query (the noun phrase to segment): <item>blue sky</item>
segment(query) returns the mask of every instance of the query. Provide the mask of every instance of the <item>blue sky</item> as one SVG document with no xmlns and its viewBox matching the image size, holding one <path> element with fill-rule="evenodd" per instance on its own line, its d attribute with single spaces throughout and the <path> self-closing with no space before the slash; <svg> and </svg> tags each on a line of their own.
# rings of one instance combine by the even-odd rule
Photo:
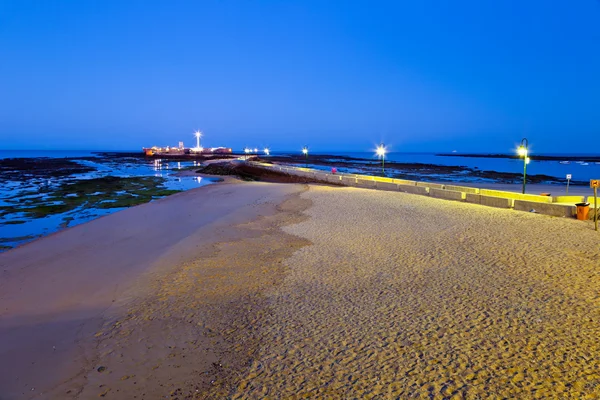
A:
<svg viewBox="0 0 600 400">
<path fill-rule="evenodd" d="M 193 142 L 192 131 L 203 129 L 205 146 L 267 146 L 288 151 L 308 144 L 314 151 L 363 151 L 382 141 L 396 151 L 444 150 L 509 152 L 525 135 L 537 152 L 590 152 L 589 141 L 577 138 L 600 134 L 600 1 L 529 0 L 377 1 L 84 1 L 56 1 L 0 0 L 0 149 L 56 148 L 63 149 L 138 149 L 144 146 Z"/>
</svg>

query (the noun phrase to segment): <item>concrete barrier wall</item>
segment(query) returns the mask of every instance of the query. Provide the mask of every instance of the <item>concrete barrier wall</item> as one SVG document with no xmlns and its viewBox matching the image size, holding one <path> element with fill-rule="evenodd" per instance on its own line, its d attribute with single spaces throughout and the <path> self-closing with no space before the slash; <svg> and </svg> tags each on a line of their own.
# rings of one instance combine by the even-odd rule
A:
<svg viewBox="0 0 600 400">
<path fill-rule="evenodd" d="M 438 199 L 452 200 L 459 201 L 464 201 L 466 196 L 464 192 L 458 192 L 450 190 L 442 189 L 429 188 L 429 195 Z"/>
<path fill-rule="evenodd" d="M 390 191 L 398 191 L 398 184 L 389 182 L 376 182 L 376 189 Z"/>
<path fill-rule="evenodd" d="M 436 198 L 449 200 L 460 201 L 465 201 L 466 194 L 462 192 L 456 191 L 452 191 L 441 189 L 429 188 L 429 195 Z"/>
<path fill-rule="evenodd" d="M 425 187 L 414 186 L 406 185 L 398 185 L 398 190 L 401 192 L 423 195 L 429 195 L 429 188 Z"/>
<path fill-rule="evenodd" d="M 594 196 L 588 196 L 586 201 L 589 203 L 590 203 L 590 208 L 593 208 L 594 206 Z M 597 199 L 598 204 L 596 205 L 600 206 L 600 196 L 598 196 Z"/>
<path fill-rule="evenodd" d="M 553 198 L 553 202 L 556 203 L 580 203 L 584 201 L 584 196 L 554 196 Z"/>
<path fill-rule="evenodd" d="M 380 182 L 385 182 L 392 183 L 393 181 L 393 179 L 392 178 L 382 177 L 373 177 L 375 181 Z M 365 175 L 365 179 L 367 178 Z"/>
<path fill-rule="evenodd" d="M 539 213 L 559 217 L 566 217 L 570 218 L 576 216 L 576 206 L 563 204 L 553 203 L 543 203 L 530 201 L 520 200 L 515 200 L 514 205 L 514 209 L 520 211 L 528 211 L 534 210 Z"/>
<path fill-rule="evenodd" d="M 342 184 L 349 186 L 357 186 L 356 178 L 355 177 L 347 176 L 343 176 L 342 179 Z"/>
<path fill-rule="evenodd" d="M 334 174 L 330 174 L 329 176 L 328 174 L 327 181 L 329 182 L 337 184 L 341 184 L 342 182 L 342 176 Z"/>
<path fill-rule="evenodd" d="M 330 174 L 319 172 L 315 172 L 314 177 L 316 179 L 322 181 L 327 181 L 328 177 Z"/>
<path fill-rule="evenodd" d="M 266 165 L 255 163 L 255 165 L 268 169 L 333 183 L 356 187 L 371 188 L 376 188 L 381 190 L 396 191 L 433 197 L 447 200 L 464 201 L 471 203 L 500 208 L 514 208 L 515 210 L 528 212 L 533 209 L 538 213 L 560 217 L 576 217 L 576 206 L 571 204 L 584 200 L 582 196 L 558 196 L 554 197 L 523 194 L 485 189 L 481 189 L 473 188 L 454 185 L 447 185 L 424 182 L 419 182 L 379 177 L 346 174 L 338 175 L 302 168 L 295 168 L 272 165 Z M 590 203 L 590 220 L 594 216 L 593 204 L 593 196 L 589 196 L 586 200 Z M 600 208 L 600 198 L 598 204 Z"/>
<path fill-rule="evenodd" d="M 480 195 L 480 202 L 479 204 L 487 206 L 495 207 L 500 208 L 512 208 L 515 200 L 507 198 L 490 196 Z"/>
<path fill-rule="evenodd" d="M 466 202 L 476 204 L 481 204 L 481 195 L 477 194 L 470 193 L 466 193 Z"/>
<path fill-rule="evenodd" d="M 444 189 L 444 185 L 443 184 L 439 184 L 426 182 L 416 182 L 416 186 L 432 188 L 439 189 Z"/>
<path fill-rule="evenodd" d="M 544 196 L 524 194 L 509 192 L 494 190 L 484 189 L 480 189 L 479 193 L 482 195 L 489 196 L 508 198 L 516 200 L 535 201 L 539 202 L 552 203 L 552 197 L 548 196 Z"/>
<path fill-rule="evenodd" d="M 356 186 L 360 187 L 371 188 L 375 188 L 375 182 L 374 180 L 364 179 L 359 178 L 357 181 Z"/>
<path fill-rule="evenodd" d="M 302 171 L 295 171 L 291 170 L 293 171 L 289 171 L 289 173 L 307 178 L 311 178 L 311 179 L 315 177 L 315 173 L 314 172 Z"/>
<path fill-rule="evenodd" d="M 466 187 L 462 186 L 450 185 L 444 185 L 446 190 L 463 192 L 466 193 L 478 194 L 480 189 L 476 188 Z"/>
<path fill-rule="evenodd" d="M 409 185 L 416 186 L 416 181 L 405 180 L 399 179 L 393 179 L 393 182 L 399 184 L 405 185 Z"/>
</svg>

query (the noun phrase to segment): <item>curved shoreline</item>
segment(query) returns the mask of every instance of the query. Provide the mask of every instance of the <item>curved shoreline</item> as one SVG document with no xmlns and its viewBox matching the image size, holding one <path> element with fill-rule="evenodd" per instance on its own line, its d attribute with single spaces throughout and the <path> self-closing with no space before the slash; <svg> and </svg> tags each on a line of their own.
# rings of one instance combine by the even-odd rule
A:
<svg viewBox="0 0 600 400">
<path fill-rule="evenodd" d="M 215 293 L 215 307 L 203 303 L 175 308 L 182 312 L 197 306 L 209 312 L 196 314 L 197 323 L 181 322 L 187 314 L 177 318 L 164 310 L 170 307 L 161 300 L 165 290 L 181 289 L 181 283 L 167 280 L 183 273 L 203 273 L 202 257 L 218 248 L 264 234 L 268 230 L 281 243 L 287 243 L 277 224 L 297 211 L 286 212 L 275 208 L 303 189 L 298 185 L 255 183 L 249 184 L 230 180 L 222 184 L 203 187 L 201 197 L 194 189 L 100 218 L 51 235 L 0 255 L 0 370 L 11 372 L 0 375 L 0 391 L 5 398 L 85 398 L 99 396 L 105 389 L 124 397 L 157 383 L 156 390 L 176 390 L 177 383 L 189 389 L 185 381 L 168 381 L 169 373 L 156 377 L 159 369 L 149 371 L 145 377 L 142 366 L 133 368 L 134 372 L 117 377 L 120 366 L 135 365 L 143 351 L 130 352 L 128 365 L 126 349 L 140 350 L 139 342 L 116 341 L 111 348 L 111 337 L 123 338 L 128 325 L 135 321 L 132 331 L 144 332 L 144 337 L 157 339 L 150 348 L 162 347 L 161 332 L 191 326 L 198 327 L 194 334 L 206 337 L 194 350 L 205 355 L 198 359 L 185 352 L 174 354 L 175 350 L 162 348 L 159 353 L 147 353 L 148 359 L 143 365 L 153 366 L 152 359 L 165 362 L 162 372 L 173 368 L 172 359 L 196 360 L 191 371 L 205 365 L 209 376 L 216 376 L 223 371 L 211 370 L 205 344 L 219 348 L 204 328 L 211 315 L 216 316 L 220 308 L 216 304 L 235 304 L 234 297 L 226 297 L 225 292 Z M 193 301 L 192 295 L 206 286 L 199 282 L 200 286 L 188 286 L 187 292 L 172 293 L 168 296 Z M 136 304 L 142 318 L 130 318 Z M 91 384 L 104 379 L 110 381 L 100 388 Z M 152 318 L 151 304 L 157 305 L 154 310 L 162 317 Z M 255 278 L 237 283 L 257 285 Z M 173 333 L 171 339 L 190 336 Z M 287 245 L 284 255 L 296 247 Z M 135 374 L 136 380 L 120 379 Z M 177 375 L 190 377 L 178 369 Z M 145 322 L 161 320 L 162 324 Z M 123 355 L 111 360 L 111 355 Z"/>
</svg>

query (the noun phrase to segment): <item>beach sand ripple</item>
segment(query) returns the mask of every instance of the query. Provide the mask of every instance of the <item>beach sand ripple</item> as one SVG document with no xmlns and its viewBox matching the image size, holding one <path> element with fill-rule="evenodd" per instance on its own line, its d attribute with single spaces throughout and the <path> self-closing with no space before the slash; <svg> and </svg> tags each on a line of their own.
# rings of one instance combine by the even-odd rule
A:
<svg viewBox="0 0 600 400">
<path fill-rule="evenodd" d="M 588 224 L 576 221 L 388 192 L 314 186 L 302 196 L 314 204 L 307 212 L 311 219 L 285 228 L 286 232 L 306 239 L 314 244 L 300 249 L 285 262 L 289 272 L 281 285 L 273 287 L 267 297 L 271 312 L 257 321 L 262 344 L 251 366 L 230 394 L 232 398 L 422 398 L 443 399 L 514 398 L 598 398 L 600 394 L 600 252 L 599 237 Z"/>
</svg>

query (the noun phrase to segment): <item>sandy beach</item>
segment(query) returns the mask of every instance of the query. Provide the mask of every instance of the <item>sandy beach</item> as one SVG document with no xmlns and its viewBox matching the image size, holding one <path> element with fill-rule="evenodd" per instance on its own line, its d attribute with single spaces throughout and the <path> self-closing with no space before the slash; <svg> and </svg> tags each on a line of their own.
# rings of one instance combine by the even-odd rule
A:
<svg viewBox="0 0 600 400">
<path fill-rule="evenodd" d="M 316 185 L 240 182 L 227 178 L 225 182 L 172 196 L 79 225 L 0 255 L 0 399 L 32 399 L 287 398 L 574 398 L 597 398 L 600 394 L 600 295 L 600 238 L 591 223 L 398 193 Z"/>
<path fill-rule="evenodd" d="M 279 283 L 282 275 L 282 261 L 308 242 L 282 233 L 278 226 L 301 219 L 296 210 L 306 208 L 306 202 L 295 198 L 306 186 L 261 183 L 243 184 L 230 178 L 223 183 L 185 192 L 120 212 L 62 231 L 0 255 L 0 399 L 83 399 L 103 397 L 119 399 L 155 399 L 173 395 L 190 397 L 204 392 L 224 375 L 223 365 L 246 365 L 249 354 L 233 352 L 233 342 L 251 353 L 255 342 L 244 327 L 253 311 L 263 309 L 259 295 L 264 287 Z"/>
<path fill-rule="evenodd" d="M 286 263 L 290 270 L 281 286 L 273 289 L 269 296 L 274 318 L 264 325 L 265 344 L 259 356 L 237 388 L 233 398 L 521 398 L 597 398 L 600 394 L 600 363 L 598 359 L 600 326 L 600 281 L 598 235 L 588 223 L 393 193 L 347 188 L 314 187 L 302 196 L 314 204 L 307 212 L 309 219 L 284 230 L 315 243 L 296 252 Z"/>
</svg>

